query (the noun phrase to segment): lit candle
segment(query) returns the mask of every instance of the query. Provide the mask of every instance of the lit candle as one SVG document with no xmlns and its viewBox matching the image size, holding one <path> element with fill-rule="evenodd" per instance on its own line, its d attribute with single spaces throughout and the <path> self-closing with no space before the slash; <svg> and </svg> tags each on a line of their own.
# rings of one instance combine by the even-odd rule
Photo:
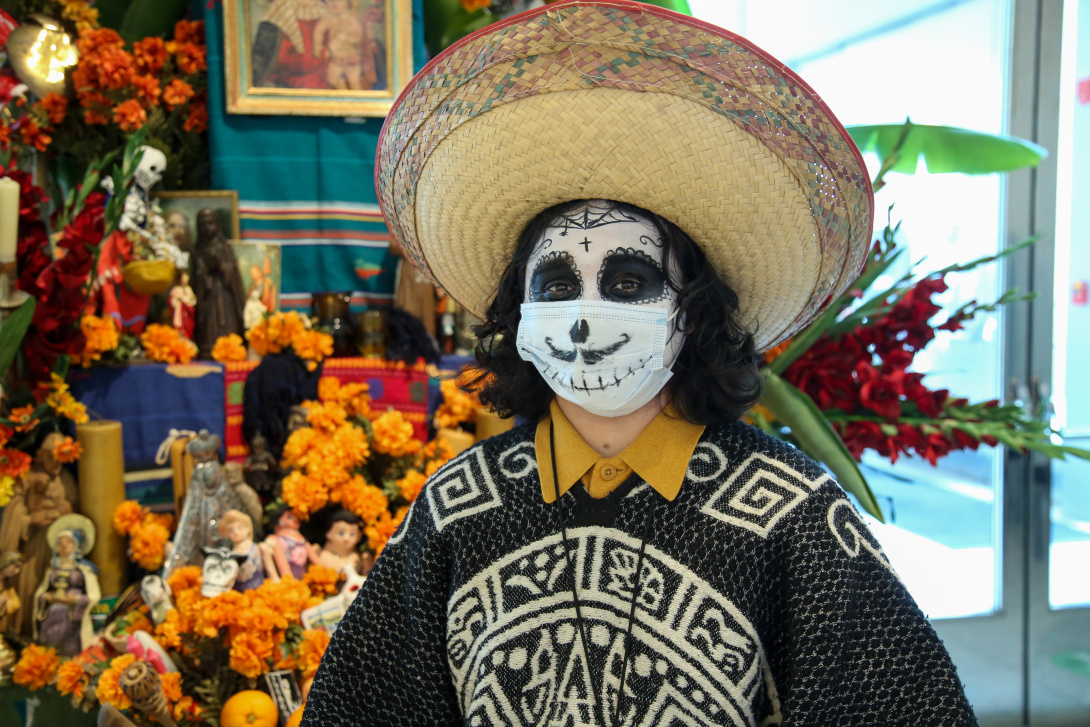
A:
<svg viewBox="0 0 1090 727">
<path fill-rule="evenodd" d="M 20 187 L 19 183 L 9 177 L 0 178 L 0 262 L 8 262 L 16 258 Z"/>
</svg>

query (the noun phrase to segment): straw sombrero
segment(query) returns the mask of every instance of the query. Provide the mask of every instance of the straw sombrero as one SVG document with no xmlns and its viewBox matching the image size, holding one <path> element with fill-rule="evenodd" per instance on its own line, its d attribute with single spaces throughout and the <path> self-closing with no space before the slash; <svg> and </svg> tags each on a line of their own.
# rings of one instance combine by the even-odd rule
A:
<svg viewBox="0 0 1090 727">
<path fill-rule="evenodd" d="M 410 82 L 388 116 L 379 140 L 376 186 L 390 230 L 411 262 L 475 315 L 482 317 L 521 230 L 542 210 L 570 199 L 601 198 L 628 202 L 653 211 L 680 226 L 704 249 L 710 261 L 739 295 L 744 322 L 757 329 L 757 347 L 766 349 L 801 329 L 852 283 L 868 252 L 874 199 L 862 158 L 845 130 L 813 90 L 785 66 L 735 34 L 680 14 L 627 0 L 574 0 L 520 14 L 463 39 L 436 57 Z"/>
</svg>

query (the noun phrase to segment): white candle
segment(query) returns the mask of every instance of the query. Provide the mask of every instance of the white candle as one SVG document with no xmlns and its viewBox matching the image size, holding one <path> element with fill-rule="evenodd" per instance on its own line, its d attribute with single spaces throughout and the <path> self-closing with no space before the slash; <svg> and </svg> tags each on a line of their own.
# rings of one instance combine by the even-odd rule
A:
<svg viewBox="0 0 1090 727">
<path fill-rule="evenodd" d="M 16 255 L 19 208 L 20 184 L 9 177 L 0 178 L 0 262 L 7 262 L 15 259 Z"/>
</svg>

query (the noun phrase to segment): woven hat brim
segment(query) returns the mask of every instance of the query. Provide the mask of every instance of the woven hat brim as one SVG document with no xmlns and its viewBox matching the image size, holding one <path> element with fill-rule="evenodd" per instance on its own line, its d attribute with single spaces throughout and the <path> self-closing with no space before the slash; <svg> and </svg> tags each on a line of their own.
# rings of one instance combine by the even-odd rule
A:
<svg viewBox="0 0 1090 727">
<path fill-rule="evenodd" d="M 741 38 L 685 16 L 625 0 L 563 3 L 521 15 L 461 41 L 432 61 L 410 84 L 388 118 L 380 140 L 376 184 L 389 227 L 409 260 L 475 314 L 482 315 L 520 231 L 533 216 L 554 203 L 580 198 L 610 198 L 642 206 L 676 223 L 700 244 L 719 273 L 739 292 L 744 322 L 756 329 L 757 345 L 764 350 L 801 329 L 847 288 L 863 264 L 869 244 L 873 197 L 861 156 L 842 126 L 809 87 L 779 63 Z"/>
</svg>

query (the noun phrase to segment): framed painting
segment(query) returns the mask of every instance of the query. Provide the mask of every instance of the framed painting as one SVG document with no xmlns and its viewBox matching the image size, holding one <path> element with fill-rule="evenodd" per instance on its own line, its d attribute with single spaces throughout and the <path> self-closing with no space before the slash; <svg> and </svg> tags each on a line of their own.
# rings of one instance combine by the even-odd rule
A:
<svg viewBox="0 0 1090 727">
<path fill-rule="evenodd" d="M 197 238 L 197 215 L 201 210 L 210 209 L 216 213 L 224 236 L 229 240 L 238 240 L 240 236 L 238 193 L 234 190 L 218 190 L 216 191 L 180 191 L 160 192 L 155 195 L 168 231 L 177 244 L 184 250 L 191 249 Z"/>
<path fill-rule="evenodd" d="M 384 117 L 413 74 L 412 43 L 412 0 L 223 0 L 227 112 L 247 114 L 282 114 Z"/>
<path fill-rule="evenodd" d="M 244 309 L 245 329 L 251 328 L 250 322 L 259 323 L 264 314 L 279 311 L 279 296 L 281 289 L 281 248 L 279 244 L 232 242 L 230 246 L 237 260 L 244 289 L 247 297 Z"/>
</svg>

